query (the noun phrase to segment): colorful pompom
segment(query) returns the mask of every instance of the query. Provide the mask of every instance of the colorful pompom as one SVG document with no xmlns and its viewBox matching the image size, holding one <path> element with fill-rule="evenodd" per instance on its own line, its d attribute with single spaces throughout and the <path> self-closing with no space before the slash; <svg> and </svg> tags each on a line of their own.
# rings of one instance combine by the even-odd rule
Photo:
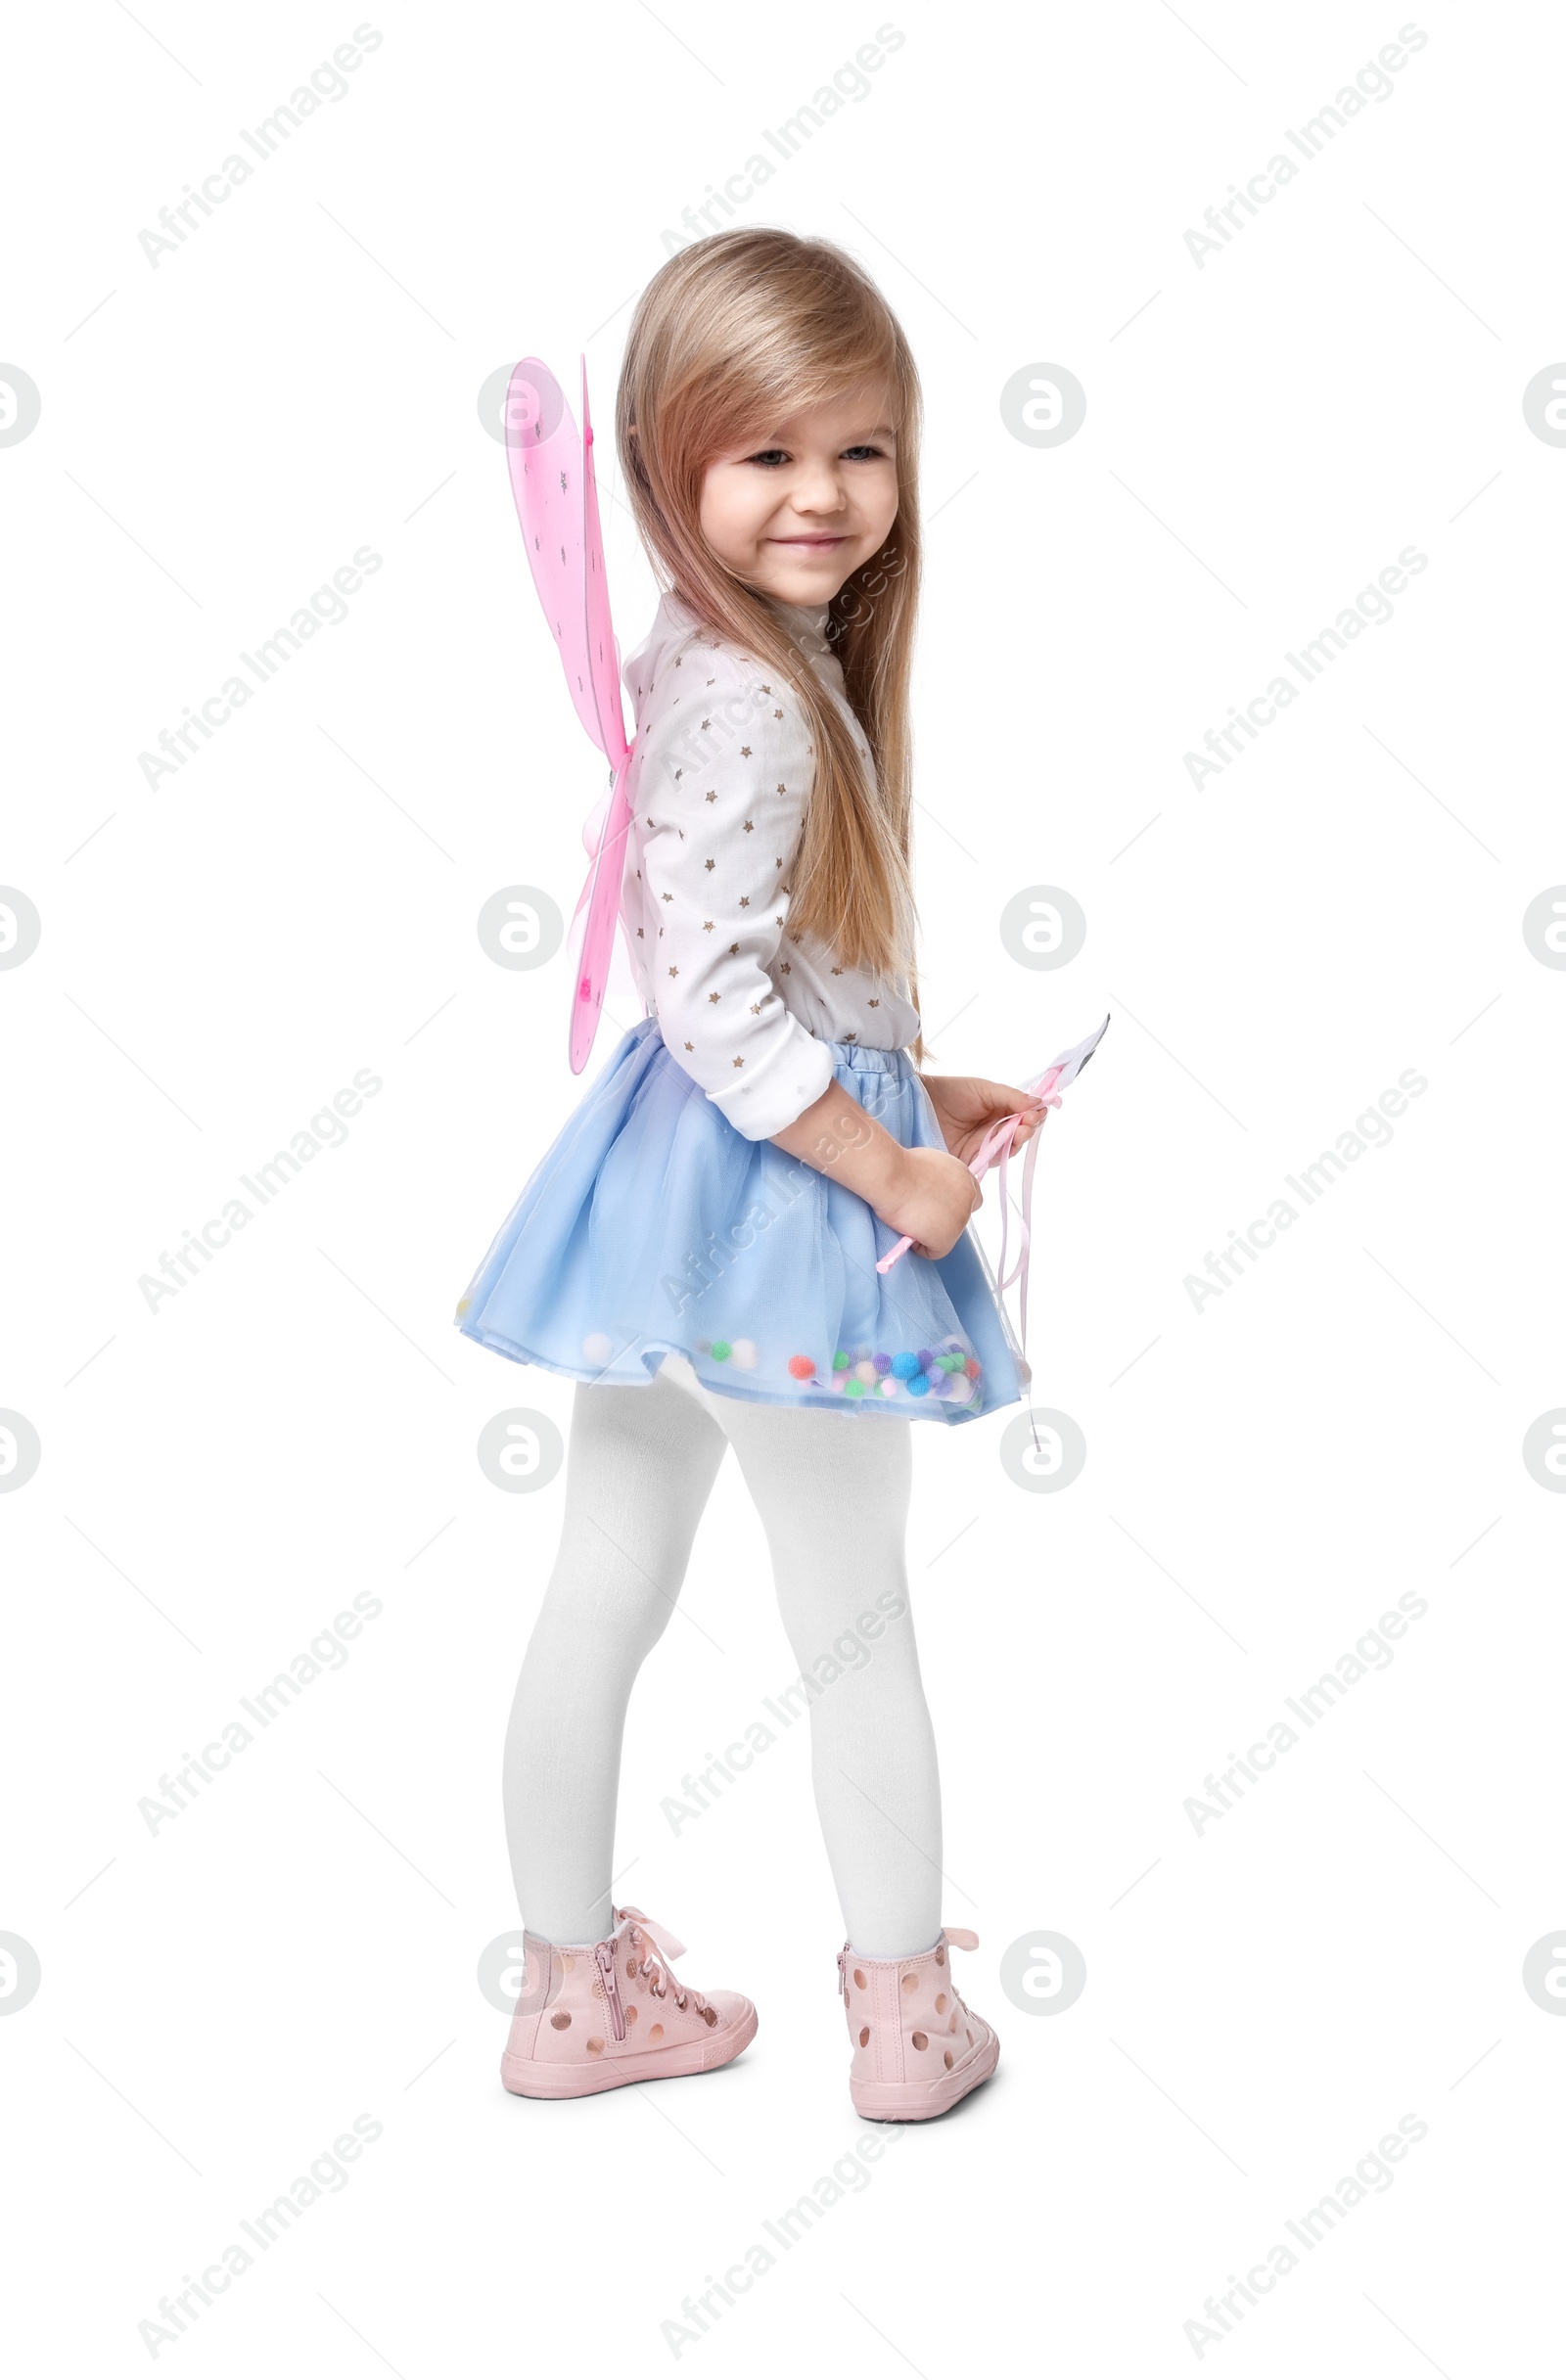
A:
<svg viewBox="0 0 1566 2380">
<path fill-rule="evenodd" d="M 745 1337 L 732 1343 L 731 1351 L 731 1360 L 736 1368 L 747 1370 L 756 1368 L 760 1359 L 759 1350 L 755 1342 Z"/>
<path fill-rule="evenodd" d="M 787 1368 L 791 1376 L 800 1381 L 811 1380 L 815 1375 L 816 1367 L 812 1358 L 805 1355 L 795 1354 L 788 1359 Z"/>
<path fill-rule="evenodd" d="M 932 1350 L 922 1348 L 917 1354 L 917 1360 L 918 1368 L 922 1371 L 927 1371 L 933 1360 Z"/>
<path fill-rule="evenodd" d="M 834 1372 L 843 1372 L 849 1368 L 851 1361 L 850 1355 L 844 1350 L 840 1349 L 833 1354 L 832 1365 Z"/>
<path fill-rule="evenodd" d="M 892 1367 L 892 1357 L 884 1352 L 878 1350 L 871 1359 L 874 1368 L 878 1375 L 885 1375 Z"/>
<path fill-rule="evenodd" d="M 725 1340 L 716 1340 L 711 1343 L 711 1352 L 714 1361 L 721 1362 L 725 1360 L 730 1356 L 732 1350 L 730 1343 Z"/>
<path fill-rule="evenodd" d="M 981 1366 L 977 1359 L 971 1356 L 965 1362 L 964 1369 L 966 1376 L 971 1380 L 977 1379 L 981 1371 Z"/>
<path fill-rule="evenodd" d="M 706 1354 L 711 1350 L 712 1343 L 709 1339 L 700 1338 L 694 1343 L 697 1353 Z"/>
<path fill-rule="evenodd" d="M 911 1351 L 903 1350 L 894 1354 L 891 1360 L 891 1371 L 900 1380 L 909 1380 L 922 1369 L 919 1357 Z"/>
<path fill-rule="evenodd" d="M 600 1331 L 586 1335 L 582 1343 L 582 1351 L 586 1361 L 601 1366 L 608 1363 L 613 1355 L 613 1343 L 609 1336 Z"/>
<path fill-rule="evenodd" d="M 855 1363 L 853 1367 L 853 1377 L 866 1387 L 874 1387 L 878 1377 L 874 1362 L 867 1358 Z"/>
<path fill-rule="evenodd" d="M 911 1396 L 918 1397 L 927 1395 L 930 1389 L 929 1378 L 922 1372 L 917 1371 L 907 1378 L 906 1384 L 907 1392 Z"/>
<path fill-rule="evenodd" d="M 900 1393 L 902 1383 L 893 1374 L 889 1373 L 880 1377 L 879 1390 L 882 1396 L 889 1397 Z"/>
<path fill-rule="evenodd" d="M 850 1397 L 862 1397 L 865 1393 L 864 1384 L 856 1377 L 849 1379 L 845 1384 L 844 1394 Z"/>
</svg>

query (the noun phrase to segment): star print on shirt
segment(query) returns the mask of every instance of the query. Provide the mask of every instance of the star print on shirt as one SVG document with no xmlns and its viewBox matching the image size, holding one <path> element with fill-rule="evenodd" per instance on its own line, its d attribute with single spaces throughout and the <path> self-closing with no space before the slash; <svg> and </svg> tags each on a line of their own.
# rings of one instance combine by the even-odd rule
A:
<svg viewBox="0 0 1566 2380">
<path fill-rule="evenodd" d="M 747 819 L 744 823 L 744 830 L 747 834 L 754 832 L 754 822 Z"/>
<path fill-rule="evenodd" d="M 710 1004 L 716 1004 L 720 999 L 721 995 L 716 990 L 709 993 Z"/>
<path fill-rule="evenodd" d="M 711 790 L 705 796 L 705 800 L 709 802 L 715 802 L 717 796 L 715 790 Z"/>
<path fill-rule="evenodd" d="M 692 1041 L 686 1040 L 684 1044 L 685 1048 L 689 1051 L 693 1050 L 695 1046 Z"/>
<path fill-rule="evenodd" d="M 750 896 L 741 896 L 739 906 L 744 907 L 750 905 Z"/>
<path fill-rule="evenodd" d="M 714 922 L 711 920 L 704 922 L 704 931 L 711 932 L 714 930 Z"/>
<path fill-rule="evenodd" d="M 781 719 L 784 715 L 782 709 L 775 709 L 772 715 L 776 719 Z"/>
<path fill-rule="evenodd" d="M 704 864 L 707 871 L 712 872 L 715 866 L 715 862 L 713 858 L 709 857 Z"/>
<path fill-rule="evenodd" d="M 752 756 L 752 748 L 748 747 L 740 747 L 741 756 L 748 757 Z"/>
<path fill-rule="evenodd" d="M 680 970 L 675 966 L 670 966 L 668 971 L 669 977 L 673 978 L 678 976 Z"/>
<path fill-rule="evenodd" d="M 702 719 L 701 726 L 704 731 L 710 729 L 712 723 L 710 719 Z"/>
<path fill-rule="evenodd" d="M 732 1060 L 733 1065 L 736 1069 L 743 1068 L 745 1061 L 743 1056 L 737 1056 Z"/>
</svg>

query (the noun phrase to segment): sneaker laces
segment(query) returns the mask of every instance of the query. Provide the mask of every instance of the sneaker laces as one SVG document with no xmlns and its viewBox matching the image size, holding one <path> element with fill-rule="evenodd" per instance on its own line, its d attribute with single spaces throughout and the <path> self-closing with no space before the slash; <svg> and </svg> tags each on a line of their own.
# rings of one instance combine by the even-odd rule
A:
<svg viewBox="0 0 1566 2380">
<path fill-rule="evenodd" d="M 615 1910 L 617 1923 L 630 1921 L 633 1941 L 644 1953 L 635 1963 L 636 1971 L 645 1979 L 655 1996 L 667 1996 L 671 1989 L 677 2007 L 683 2011 L 689 1997 L 705 2020 L 709 2017 L 709 2003 L 697 1988 L 686 1985 L 674 1974 L 670 1961 L 684 1954 L 686 1946 L 666 1927 L 662 1927 L 637 1908 L 628 1905 Z"/>
<path fill-rule="evenodd" d="M 979 1945 L 979 1939 L 976 1933 L 966 1928 L 947 1928 L 943 1930 L 942 1940 L 944 1945 L 974 1951 Z M 956 1988 L 953 1964 L 948 1957 L 946 1967 L 952 1996 L 966 2017 L 974 2014 Z"/>
</svg>

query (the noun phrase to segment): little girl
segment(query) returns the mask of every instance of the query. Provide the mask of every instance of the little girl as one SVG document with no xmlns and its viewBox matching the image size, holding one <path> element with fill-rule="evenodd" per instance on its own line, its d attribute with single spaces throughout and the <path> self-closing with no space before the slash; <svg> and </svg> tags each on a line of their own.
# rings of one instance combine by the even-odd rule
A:
<svg viewBox="0 0 1566 2380">
<path fill-rule="evenodd" d="M 850 2092 L 863 2117 L 912 2119 L 941 2115 L 994 2071 L 997 2036 L 955 1991 L 948 1951 L 977 1938 L 940 1922 L 941 1814 L 936 1750 L 919 1673 L 904 1560 L 914 1422 L 959 1423 L 1017 1400 L 1025 1367 L 968 1222 L 981 1197 L 967 1162 L 1007 1115 L 1020 1147 L 1045 1112 L 1026 1091 L 980 1079 L 920 1075 L 909 858 L 909 671 L 919 575 L 917 376 L 901 330 L 870 279 L 835 246 L 760 228 L 718 233 L 668 262 L 639 300 L 619 387 L 618 452 L 641 536 L 666 590 L 649 639 L 624 666 L 636 712 L 621 910 L 645 1008 L 528 1183 L 457 1309 L 460 1329 L 487 1348 L 576 1378 L 560 1550 L 517 1688 L 504 1758 L 507 1835 L 526 1934 L 527 1972 L 501 2073 L 511 2091 L 555 2099 L 726 2064 L 754 2037 L 757 2010 L 737 1991 L 699 1992 L 672 1972 L 682 1945 L 639 1910 L 612 1904 L 613 1836 L 623 1722 L 635 1675 L 668 1622 L 717 1467 L 732 1444 L 767 1534 L 781 1615 L 804 1678 L 847 1630 L 871 1647 L 811 1708 L 813 1788 L 848 1937 L 838 1962 L 852 2050 Z M 905 1234 L 913 1247 L 884 1273 L 876 1265 Z"/>
</svg>

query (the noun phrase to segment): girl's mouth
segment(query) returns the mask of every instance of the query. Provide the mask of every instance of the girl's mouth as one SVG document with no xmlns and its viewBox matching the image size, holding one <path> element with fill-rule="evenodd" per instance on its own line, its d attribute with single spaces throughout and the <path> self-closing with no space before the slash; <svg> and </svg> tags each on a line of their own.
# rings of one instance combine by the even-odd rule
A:
<svg viewBox="0 0 1566 2380">
<path fill-rule="evenodd" d="M 774 538 L 767 541 L 776 544 L 812 550 L 825 550 L 848 542 L 848 537 L 845 533 L 832 533 L 802 534 L 797 536 Z"/>
</svg>

